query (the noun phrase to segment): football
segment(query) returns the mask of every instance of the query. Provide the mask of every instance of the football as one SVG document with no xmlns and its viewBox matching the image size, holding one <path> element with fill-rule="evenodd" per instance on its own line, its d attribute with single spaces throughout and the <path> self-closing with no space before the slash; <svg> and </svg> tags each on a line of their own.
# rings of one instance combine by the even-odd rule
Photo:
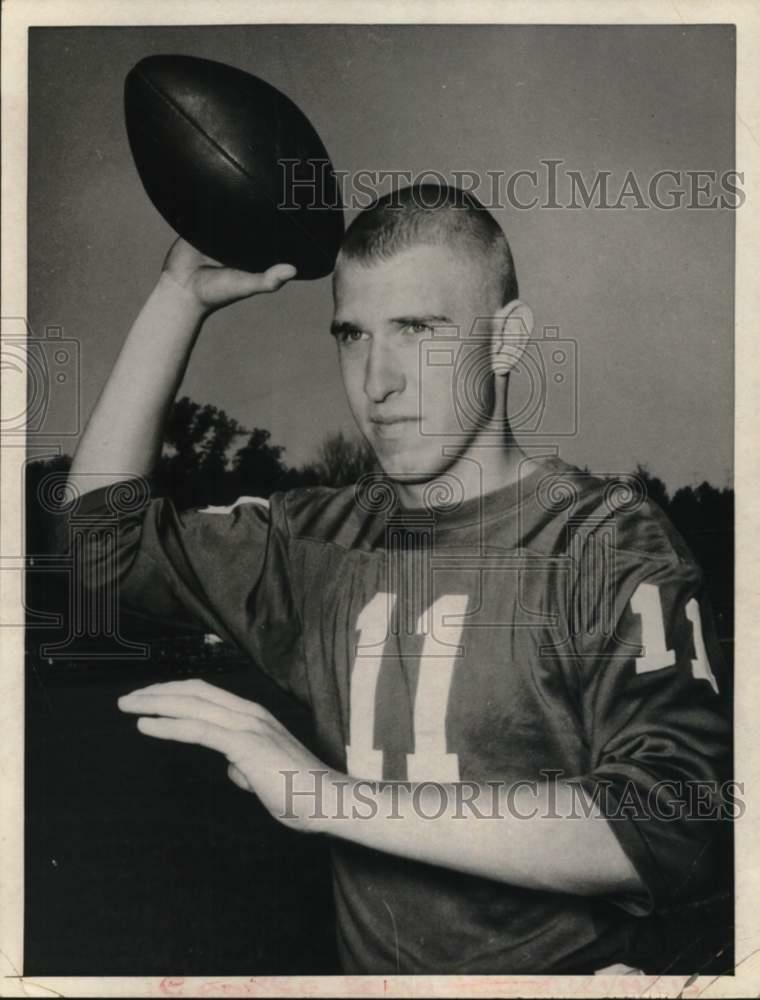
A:
<svg viewBox="0 0 760 1000">
<path fill-rule="evenodd" d="M 345 227 L 339 187 L 328 153 L 309 119 L 287 96 L 266 82 L 242 70 L 214 61 L 181 55 L 152 55 L 141 60 L 126 76 L 124 96 L 126 131 L 135 166 L 150 200 L 173 229 L 198 250 L 227 266 L 260 273 L 275 263 L 290 263 L 297 268 L 297 279 L 317 279 L 332 272 Z"/>
</svg>

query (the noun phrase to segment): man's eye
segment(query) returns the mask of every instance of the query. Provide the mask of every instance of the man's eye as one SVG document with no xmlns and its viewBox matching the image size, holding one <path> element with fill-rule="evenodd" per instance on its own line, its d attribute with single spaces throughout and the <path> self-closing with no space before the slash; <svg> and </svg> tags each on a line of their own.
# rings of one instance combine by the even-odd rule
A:
<svg viewBox="0 0 760 1000">
<path fill-rule="evenodd" d="M 341 344 L 348 344 L 355 343 L 363 339 L 365 335 L 363 331 L 357 329 L 353 330 L 346 330 L 339 332 L 338 339 Z"/>
<path fill-rule="evenodd" d="M 431 332 L 432 328 L 427 324 L 421 321 L 413 321 L 408 324 L 406 328 L 407 332 L 414 334 L 418 334 Z"/>
</svg>

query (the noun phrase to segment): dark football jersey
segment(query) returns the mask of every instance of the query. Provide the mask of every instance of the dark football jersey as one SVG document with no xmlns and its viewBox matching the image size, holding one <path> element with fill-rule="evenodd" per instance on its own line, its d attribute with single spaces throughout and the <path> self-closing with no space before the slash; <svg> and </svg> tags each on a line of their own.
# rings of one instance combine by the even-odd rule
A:
<svg viewBox="0 0 760 1000">
<path fill-rule="evenodd" d="M 596 799 L 646 888 L 639 896 L 603 898 L 535 891 L 403 859 L 336 839 L 333 849 L 339 944 L 346 973 L 494 973 L 587 972 L 625 958 L 626 942 L 638 917 L 698 890 L 716 823 L 677 814 L 685 783 L 719 781 L 727 756 L 728 728 L 719 693 L 720 661 L 698 567 L 664 515 L 644 499 L 553 459 L 540 462 L 518 483 L 447 508 L 408 510 L 397 505 L 391 484 L 381 478 L 345 490 L 305 489 L 221 508 L 179 512 L 165 499 L 121 516 L 118 537 L 118 584 L 124 605 L 177 621 L 195 621 L 239 645 L 264 672 L 310 706 L 324 762 L 355 777 L 391 781 L 473 783 L 570 780 Z M 110 516 L 102 490 L 82 497 L 77 516 L 92 525 Z M 96 529 L 89 531 L 87 565 L 101 579 L 110 556 Z"/>
</svg>

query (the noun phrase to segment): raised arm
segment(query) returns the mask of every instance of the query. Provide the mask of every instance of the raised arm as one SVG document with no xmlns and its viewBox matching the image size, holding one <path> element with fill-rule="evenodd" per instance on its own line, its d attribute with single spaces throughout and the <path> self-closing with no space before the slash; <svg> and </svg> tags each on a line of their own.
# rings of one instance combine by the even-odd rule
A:
<svg viewBox="0 0 760 1000">
<path fill-rule="evenodd" d="M 192 351 L 207 316 L 227 304 L 260 293 L 276 291 L 296 273 L 290 264 L 277 264 L 260 275 L 226 268 L 199 253 L 182 239 L 175 242 L 166 258 L 160 278 L 131 329 L 79 443 L 70 473 L 70 480 L 81 494 L 133 476 L 144 476 L 150 473 L 159 455 L 165 419 L 184 375 Z"/>
</svg>

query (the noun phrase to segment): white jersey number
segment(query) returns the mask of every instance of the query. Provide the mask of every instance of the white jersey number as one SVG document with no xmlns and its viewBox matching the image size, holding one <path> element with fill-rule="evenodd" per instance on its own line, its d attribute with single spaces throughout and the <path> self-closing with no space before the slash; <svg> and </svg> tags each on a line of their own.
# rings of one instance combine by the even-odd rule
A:
<svg viewBox="0 0 760 1000">
<path fill-rule="evenodd" d="M 636 673 L 643 673 L 662 669 L 675 664 L 676 660 L 675 651 L 666 647 L 664 619 L 660 591 L 656 585 L 648 583 L 641 583 L 630 600 L 632 609 L 641 618 L 641 644 L 644 650 L 643 655 L 636 658 Z M 692 673 L 695 679 L 703 679 L 708 681 L 717 694 L 718 690 L 717 681 L 710 666 L 704 642 L 698 602 L 692 597 L 685 606 L 685 613 L 692 626 L 696 657 L 691 660 Z"/>
<path fill-rule="evenodd" d="M 424 637 L 413 716 L 415 751 L 407 755 L 407 776 L 410 781 L 459 782 L 459 763 L 457 754 L 447 753 L 445 727 L 451 684 L 468 600 L 467 595 L 447 594 L 440 597 L 418 619 L 415 630 Z M 374 747 L 374 726 L 377 686 L 390 619 L 396 603 L 396 595 L 382 592 L 373 596 L 357 618 L 359 636 L 350 685 L 350 742 L 347 748 L 347 770 L 353 776 L 373 780 L 382 780 L 383 752 Z"/>
</svg>

